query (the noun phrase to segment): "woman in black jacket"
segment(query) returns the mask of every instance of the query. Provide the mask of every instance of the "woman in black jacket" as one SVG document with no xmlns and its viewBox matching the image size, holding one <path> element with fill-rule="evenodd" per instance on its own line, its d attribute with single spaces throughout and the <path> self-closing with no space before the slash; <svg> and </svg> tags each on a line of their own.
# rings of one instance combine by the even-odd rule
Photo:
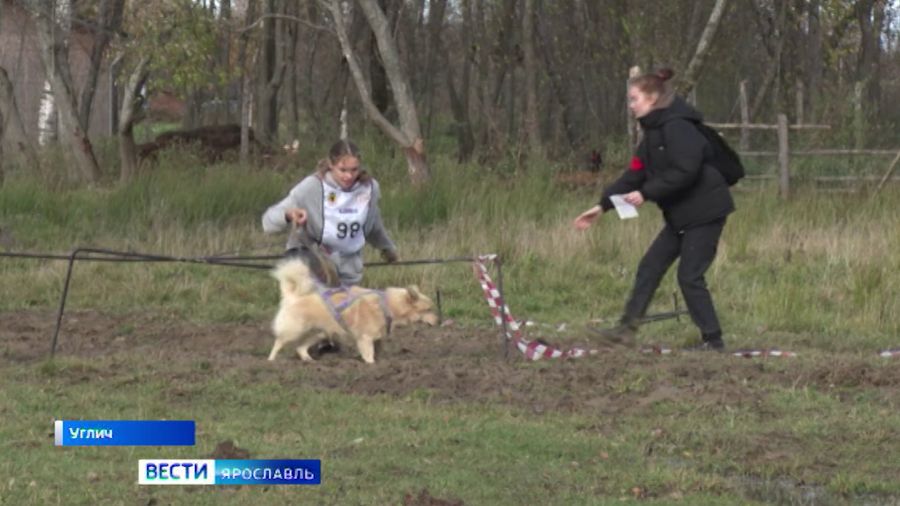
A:
<svg viewBox="0 0 900 506">
<path fill-rule="evenodd" d="M 670 81 L 674 73 L 669 69 L 632 78 L 628 86 L 628 107 L 642 126 L 643 138 L 629 167 L 621 177 L 604 190 L 600 203 L 584 212 L 575 219 L 574 226 L 580 230 L 586 229 L 604 212 L 612 208 L 610 195 L 621 195 L 625 201 L 637 207 L 649 200 L 655 202 L 663 212 L 665 225 L 640 261 L 633 288 L 618 326 L 608 329 L 597 329 L 598 334 L 613 342 L 632 344 L 639 325 L 661 280 L 674 261 L 680 257 L 677 278 L 691 317 L 701 332 L 702 342 L 693 348 L 704 350 L 720 350 L 724 348 L 721 329 L 704 276 L 714 258 L 727 215 L 735 210 L 728 185 L 718 170 L 707 163 L 712 154 L 711 147 L 695 125 L 703 120 L 700 113 L 673 92 Z"/>
</svg>

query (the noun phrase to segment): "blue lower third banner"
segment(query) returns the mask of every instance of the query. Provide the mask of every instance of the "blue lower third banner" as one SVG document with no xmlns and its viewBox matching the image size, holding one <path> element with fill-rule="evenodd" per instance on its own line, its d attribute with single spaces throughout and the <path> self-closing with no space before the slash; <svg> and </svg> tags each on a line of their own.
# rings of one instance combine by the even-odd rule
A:
<svg viewBox="0 0 900 506">
<path fill-rule="evenodd" d="M 165 421 L 161 420 L 96 420 L 82 421 L 56 420 L 54 429 L 56 446 L 193 446 L 195 442 L 195 422 L 184 420 Z"/>
<path fill-rule="evenodd" d="M 143 459 L 139 461 L 138 483 L 142 485 L 321 485 L 321 460 L 227 460 Z"/>
</svg>

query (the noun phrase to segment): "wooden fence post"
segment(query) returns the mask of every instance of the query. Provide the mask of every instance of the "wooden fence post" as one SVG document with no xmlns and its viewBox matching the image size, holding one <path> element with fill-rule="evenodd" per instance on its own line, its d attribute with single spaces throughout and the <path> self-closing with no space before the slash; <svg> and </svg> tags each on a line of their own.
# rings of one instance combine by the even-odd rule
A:
<svg viewBox="0 0 900 506">
<path fill-rule="evenodd" d="M 788 137 L 789 133 L 787 117 L 785 114 L 778 114 L 778 153 L 779 175 L 779 186 L 781 198 L 785 200 L 789 199 L 790 187 L 789 147 L 789 141 Z"/>
</svg>

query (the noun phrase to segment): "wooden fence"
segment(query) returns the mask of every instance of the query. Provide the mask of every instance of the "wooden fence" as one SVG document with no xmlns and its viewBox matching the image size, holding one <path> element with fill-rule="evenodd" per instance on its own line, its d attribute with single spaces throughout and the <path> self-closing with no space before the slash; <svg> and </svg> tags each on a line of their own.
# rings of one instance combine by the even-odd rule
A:
<svg viewBox="0 0 900 506">
<path fill-rule="evenodd" d="M 794 156 L 834 156 L 857 155 L 894 156 L 885 173 L 880 179 L 875 177 L 833 176 L 819 176 L 812 179 L 819 181 L 862 181 L 879 179 L 879 183 L 875 191 L 878 192 L 890 180 L 900 158 L 900 150 L 848 149 L 842 149 L 790 150 L 789 134 L 791 130 L 813 130 L 830 129 L 830 125 L 798 124 L 789 125 L 786 114 L 779 114 L 777 124 L 737 123 L 708 123 L 712 127 L 718 129 L 741 129 L 741 146 L 745 148 L 738 153 L 743 157 L 762 156 L 773 156 L 777 158 L 778 175 L 769 174 L 748 176 L 749 179 L 771 179 L 777 177 L 779 184 L 779 192 L 782 198 L 786 199 L 790 196 L 791 181 L 790 158 Z M 750 130 L 776 130 L 778 139 L 778 151 L 750 151 L 746 150 L 748 134 Z"/>
</svg>

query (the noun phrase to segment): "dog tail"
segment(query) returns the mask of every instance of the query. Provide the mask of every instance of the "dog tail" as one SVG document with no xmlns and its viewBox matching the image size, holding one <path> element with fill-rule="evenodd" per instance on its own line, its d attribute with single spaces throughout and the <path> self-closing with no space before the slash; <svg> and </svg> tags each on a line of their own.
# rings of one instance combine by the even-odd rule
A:
<svg viewBox="0 0 900 506">
<path fill-rule="evenodd" d="M 311 293 L 315 291 L 315 283 L 308 267 L 302 260 L 296 259 L 292 259 L 279 263 L 271 274 L 278 280 L 283 299 L 290 299 Z"/>
</svg>

